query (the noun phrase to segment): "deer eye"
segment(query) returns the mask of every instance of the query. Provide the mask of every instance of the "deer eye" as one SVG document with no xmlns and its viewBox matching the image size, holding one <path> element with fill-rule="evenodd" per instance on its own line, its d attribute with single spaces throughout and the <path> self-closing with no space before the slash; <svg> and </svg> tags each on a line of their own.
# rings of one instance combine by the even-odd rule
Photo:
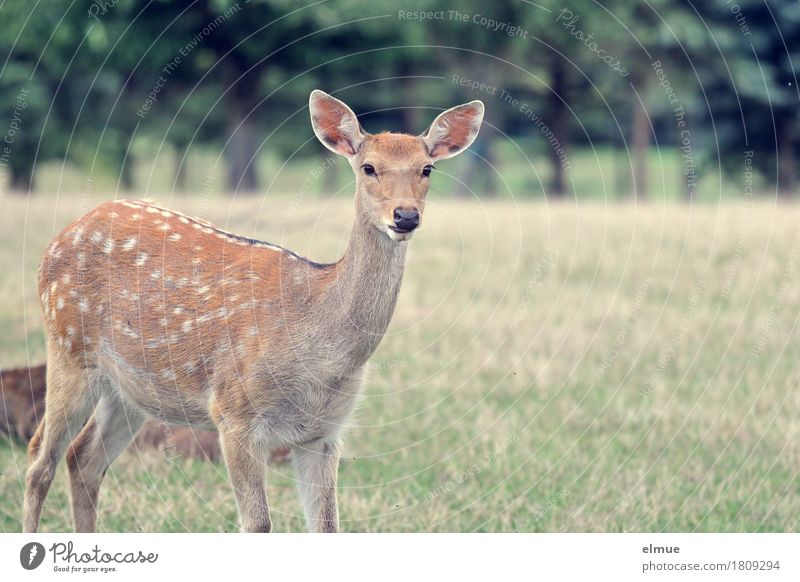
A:
<svg viewBox="0 0 800 582">
<path fill-rule="evenodd" d="M 422 176 L 427 177 L 429 177 L 433 169 L 433 165 L 428 165 L 423 168 L 422 172 Z"/>
<path fill-rule="evenodd" d="M 365 174 L 369 176 L 373 176 L 376 175 L 375 168 L 370 164 L 364 164 L 362 167 Z"/>
</svg>

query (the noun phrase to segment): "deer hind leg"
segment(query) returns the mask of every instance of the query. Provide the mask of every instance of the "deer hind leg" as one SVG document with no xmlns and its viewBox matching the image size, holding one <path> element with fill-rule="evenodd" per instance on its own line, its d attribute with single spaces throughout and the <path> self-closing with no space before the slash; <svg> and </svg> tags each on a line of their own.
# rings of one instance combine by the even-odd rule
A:
<svg viewBox="0 0 800 582">
<path fill-rule="evenodd" d="M 107 470 L 120 453 L 126 449 L 139 431 L 144 421 L 144 414 L 128 405 L 117 395 L 106 394 L 101 397 L 90 420 L 70 446 L 66 458 L 70 478 L 73 518 L 76 532 L 94 532 L 96 527 L 97 502 L 101 485 Z"/>
<path fill-rule="evenodd" d="M 224 458 L 235 494 L 240 521 L 241 532 L 262 532 L 267 533 L 271 531 L 271 523 L 265 486 L 265 466 L 263 457 L 249 438 L 237 431 L 226 429 L 223 424 L 218 426 Z"/>
<path fill-rule="evenodd" d="M 34 532 L 38 529 L 42 508 L 58 464 L 69 442 L 78 432 L 86 421 L 92 410 L 92 399 L 89 384 L 89 373 L 71 361 L 69 365 L 61 364 L 57 361 L 52 365 L 48 365 L 47 380 L 46 408 L 44 418 L 29 446 L 29 465 L 26 478 L 26 486 L 23 510 L 23 532 Z"/>
<path fill-rule="evenodd" d="M 325 438 L 293 447 L 292 454 L 296 476 L 297 488 L 303 504 L 308 530 L 314 532 L 338 532 L 339 526 L 336 487 L 340 454 L 338 440 L 330 438 Z"/>
</svg>

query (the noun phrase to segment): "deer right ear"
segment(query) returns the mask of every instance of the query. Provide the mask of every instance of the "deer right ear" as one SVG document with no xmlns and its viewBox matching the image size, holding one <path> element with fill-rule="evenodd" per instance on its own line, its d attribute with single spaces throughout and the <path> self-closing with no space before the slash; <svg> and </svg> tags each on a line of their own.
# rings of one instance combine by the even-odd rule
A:
<svg viewBox="0 0 800 582">
<path fill-rule="evenodd" d="M 365 138 L 364 134 L 353 111 L 343 102 L 319 90 L 315 90 L 310 94 L 309 105 L 312 127 L 318 139 L 329 149 L 335 153 L 350 158 L 356 155 Z"/>
</svg>

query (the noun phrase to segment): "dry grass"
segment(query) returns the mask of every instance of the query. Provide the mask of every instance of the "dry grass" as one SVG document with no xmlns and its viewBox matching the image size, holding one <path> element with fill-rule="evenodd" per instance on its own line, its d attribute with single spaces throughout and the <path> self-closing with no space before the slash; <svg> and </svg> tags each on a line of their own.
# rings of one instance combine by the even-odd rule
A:
<svg viewBox="0 0 800 582">
<path fill-rule="evenodd" d="M 432 197 L 424 227 L 413 243 L 404 287 L 391 329 L 373 360 L 362 404 L 349 432 L 340 483 L 342 526 L 350 531 L 797 531 L 800 512 L 800 392 L 797 388 L 800 235 L 796 207 L 732 202 L 722 206 L 564 204 L 458 201 Z M 100 528 L 106 531 L 220 531 L 236 529 L 235 504 L 222 466 L 162 459 L 158 454 L 128 452 L 112 467 L 101 499 Z M 0 254 L 0 365 L 9 366 L 41 361 L 43 346 L 35 286 L 37 260 L 49 237 L 81 212 L 80 197 L 3 200 Z M 299 198 L 160 200 L 185 212 L 203 215 L 230 229 L 279 243 L 318 260 L 334 260 L 343 249 L 353 209 L 349 196 L 326 201 Z M 0 445 L 0 525 L 5 532 L 19 530 L 24 456 L 18 445 Z M 269 492 L 276 531 L 299 530 L 303 527 L 289 467 L 269 471 Z M 45 509 L 44 530 L 70 530 L 63 466 Z"/>
</svg>

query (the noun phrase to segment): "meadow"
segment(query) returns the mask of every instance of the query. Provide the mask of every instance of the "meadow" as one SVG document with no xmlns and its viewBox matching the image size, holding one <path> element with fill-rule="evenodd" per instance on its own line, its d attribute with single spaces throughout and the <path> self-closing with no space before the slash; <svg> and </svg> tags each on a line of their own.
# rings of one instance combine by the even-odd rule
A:
<svg viewBox="0 0 800 582">
<path fill-rule="evenodd" d="M 538 531 L 797 531 L 800 518 L 800 392 L 798 388 L 800 231 L 797 205 L 743 199 L 704 204 L 577 201 L 455 199 L 436 192 L 430 197 L 423 228 L 412 241 L 403 289 L 391 328 L 370 364 L 361 404 L 347 431 L 339 493 L 342 530 L 351 532 Z M 112 467 L 100 496 L 99 531 L 236 531 L 235 501 L 223 465 L 166 458 L 158 452 L 127 450 Z M 0 201 L 0 367 L 42 362 L 44 350 L 35 273 L 42 250 L 56 231 L 114 192 L 21 198 L 8 195 Z M 297 194 L 232 199 L 219 195 L 156 197 L 161 204 L 213 220 L 226 229 L 278 243 L 318 261 L 333 261 L 343 252 L 353 211 L 351 195 L 343 193 L 327 199 Z M 26 460 L 22 444 L 0 440 L 0 532 L 19 531 Z M 275 531 L 302 531 L 304 526 L 289 464 L 268 469 L 268 492 Z M 62 462 L 43 514 L 42 531 L 71 531 L 66 471 Z"/>
</svg>

